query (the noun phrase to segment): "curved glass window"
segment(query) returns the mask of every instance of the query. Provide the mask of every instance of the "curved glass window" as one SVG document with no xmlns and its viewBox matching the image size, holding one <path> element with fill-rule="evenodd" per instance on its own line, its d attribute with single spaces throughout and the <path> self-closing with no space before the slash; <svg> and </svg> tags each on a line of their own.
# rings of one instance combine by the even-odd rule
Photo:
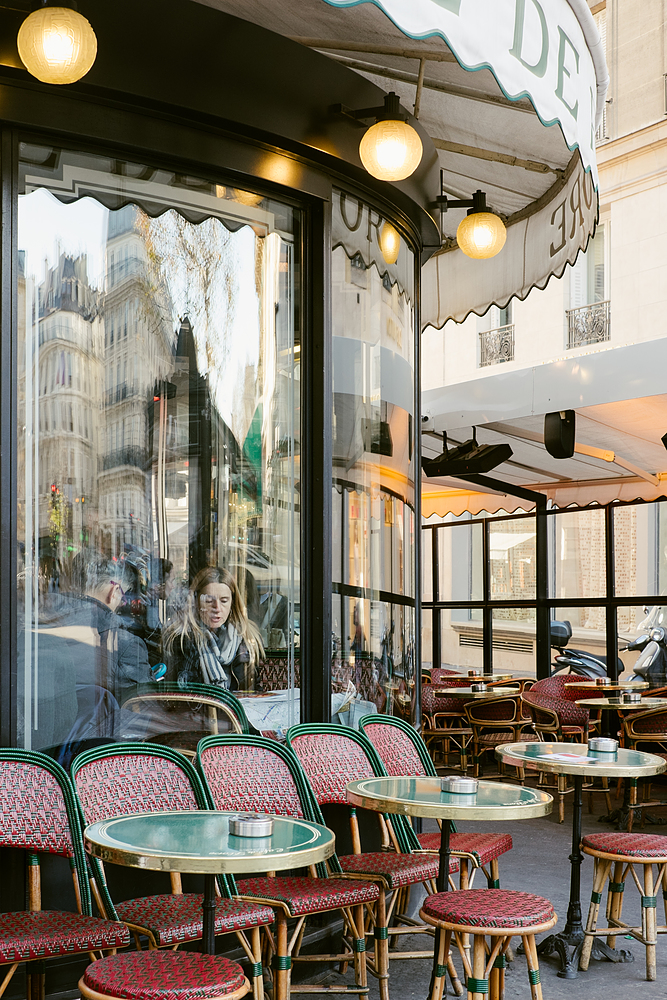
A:
<svg viewBox="0 0 667 1000">
<path fill-rule="evenodd" d="M 370 207 L 341 192 L 335 192 L 333 216 L 333 394 L 333 713 L 336 720 L 352 725 L 361 714 L 377 711 L 412 716 L 414 699 L 415 585 L 415 483 L 418 479 L 414 443 L 415 351 L 414 328 L 414 254 L 399 233 Z"/>
<path fill-rule="evenodd" d="M 168 683 L 173 694 L 203 683 L 238 695 L 251 724 L 268 731 L 297 720 L 297 652 L 299 640 L 299 332 L 295 290 L 299 282 L 298 211 L 260 195 L 150 166 L 26 143 L 21 147 L 18 239 L 19 363 L 18 547 L 19 551 L 19 745 L 51 751 L 62 759 L 102 739 L 162 737 L 176 746 L 231 724 L 229 713 L 210 704 L 154 697 Z"/>
</svg>

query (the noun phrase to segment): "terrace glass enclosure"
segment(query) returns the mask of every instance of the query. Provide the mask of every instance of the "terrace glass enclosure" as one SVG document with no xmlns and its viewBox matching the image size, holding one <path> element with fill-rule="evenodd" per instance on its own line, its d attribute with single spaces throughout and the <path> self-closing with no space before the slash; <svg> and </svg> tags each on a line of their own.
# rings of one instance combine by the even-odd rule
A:
<svg viewBox="0 0 667 1000">
<path fill-rule="evenodd" d="M 623 648 L 642 631 L 666 622 L 664 602 L 667 583 L 667 505 L 662 501 L 640 502 L 550 510 L 542 515 L 530 514 L 448 517 L 440 522 L 424 522 L 422 533 L 423 561 L 423 662 L 458 668 L 509 671 L 532 677 L 546 675 L 537 660 L 537 619 L 540 603 L 537 593 L 537 516 L 546 517 L 547 551 L 547 594 L 545 602 L 550 620 L 568 620 L 573 628 L 570 645 L 601 656 L 619 656 L 624 669 L 630 669 L 638 654 Z"/>
</svg>

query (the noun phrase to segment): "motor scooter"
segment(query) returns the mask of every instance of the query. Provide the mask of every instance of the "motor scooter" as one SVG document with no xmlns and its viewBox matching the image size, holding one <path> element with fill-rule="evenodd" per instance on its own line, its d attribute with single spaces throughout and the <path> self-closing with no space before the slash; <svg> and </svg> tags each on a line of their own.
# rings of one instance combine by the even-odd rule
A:
<svg viewBox="0 0 667 1000">
<path fill-rule="evenodd" d="M 667 686 L 667 630 L 661 626 L 657 626 L 641 634 L 625 648 L 629 651 L 639 650 L 640 654 L 633 667 L 633 673 L 642 680 L 647 681 L 650 689 Z"/>
<path fill-rule="evenodd" d="M 572 633 L 571 623 L 567 621 L 559 621 L 553 620 L 550 624 L 550 646 L 559 651 L 554 660 L 552 674 L 568 671 L 573 674 L 585 677 L 591 680 L 607 676 L 607 658 L 603 655 L 594 655 L 587 651 L 574 648 L 566 648 Z M 619 657 L 617 663 L 617 674 L 622 673 L 625 667 Z"/>
</svg>

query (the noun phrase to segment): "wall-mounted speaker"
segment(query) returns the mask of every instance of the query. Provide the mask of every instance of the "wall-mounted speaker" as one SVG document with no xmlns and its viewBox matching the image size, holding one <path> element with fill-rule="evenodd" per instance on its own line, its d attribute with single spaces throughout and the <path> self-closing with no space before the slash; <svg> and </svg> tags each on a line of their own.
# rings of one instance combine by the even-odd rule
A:
<svg viewBox="0 0 667 1000">
<path fill-rule="evenodd" d="M 575 421 L 576 415 L 574 410 L 552 412 L 545 414 L 544 431 L 544 442 L 547 452 L 556 459 L 567 459 L 573 457 L 575 445 Z"/>
</svg>

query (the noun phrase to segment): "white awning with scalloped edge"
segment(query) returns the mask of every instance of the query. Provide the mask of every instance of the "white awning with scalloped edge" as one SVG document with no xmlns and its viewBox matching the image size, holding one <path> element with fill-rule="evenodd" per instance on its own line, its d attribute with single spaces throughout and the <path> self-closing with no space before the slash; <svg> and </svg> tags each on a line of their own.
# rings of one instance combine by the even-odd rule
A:
<svg viewBox="0 0 667 1000">
<path fill-rule="evenodd" d="M 491 260 L 470 260 L 456 247 L 455 232 L 466 210 L 451 210 L 444 216 L 444 247 L 424 267 L 422 285 L 422 325 L 442 326 L 448 319 L 462 320 L 470 312 L 484 313 L 491 304 L 504 305 L 513 296 L 525 297 L 532 287 L 542 287 L 576 258 L 594 231 L 598 211 L 595 131 L 602 115 L 608 78 L 601 40 L 586 0 L 298 0 L 204 0 L 209 5 L 295 39 L 345 65 L 388 92 L 396 91 L 404 108 L 413 112 L 435 142 L 446 194 L 453 199 L 468 199 L 477 188 L 486 192 L 489 207 L 504 218 L 509 232 L 503 252 Z"/>
</svg>

